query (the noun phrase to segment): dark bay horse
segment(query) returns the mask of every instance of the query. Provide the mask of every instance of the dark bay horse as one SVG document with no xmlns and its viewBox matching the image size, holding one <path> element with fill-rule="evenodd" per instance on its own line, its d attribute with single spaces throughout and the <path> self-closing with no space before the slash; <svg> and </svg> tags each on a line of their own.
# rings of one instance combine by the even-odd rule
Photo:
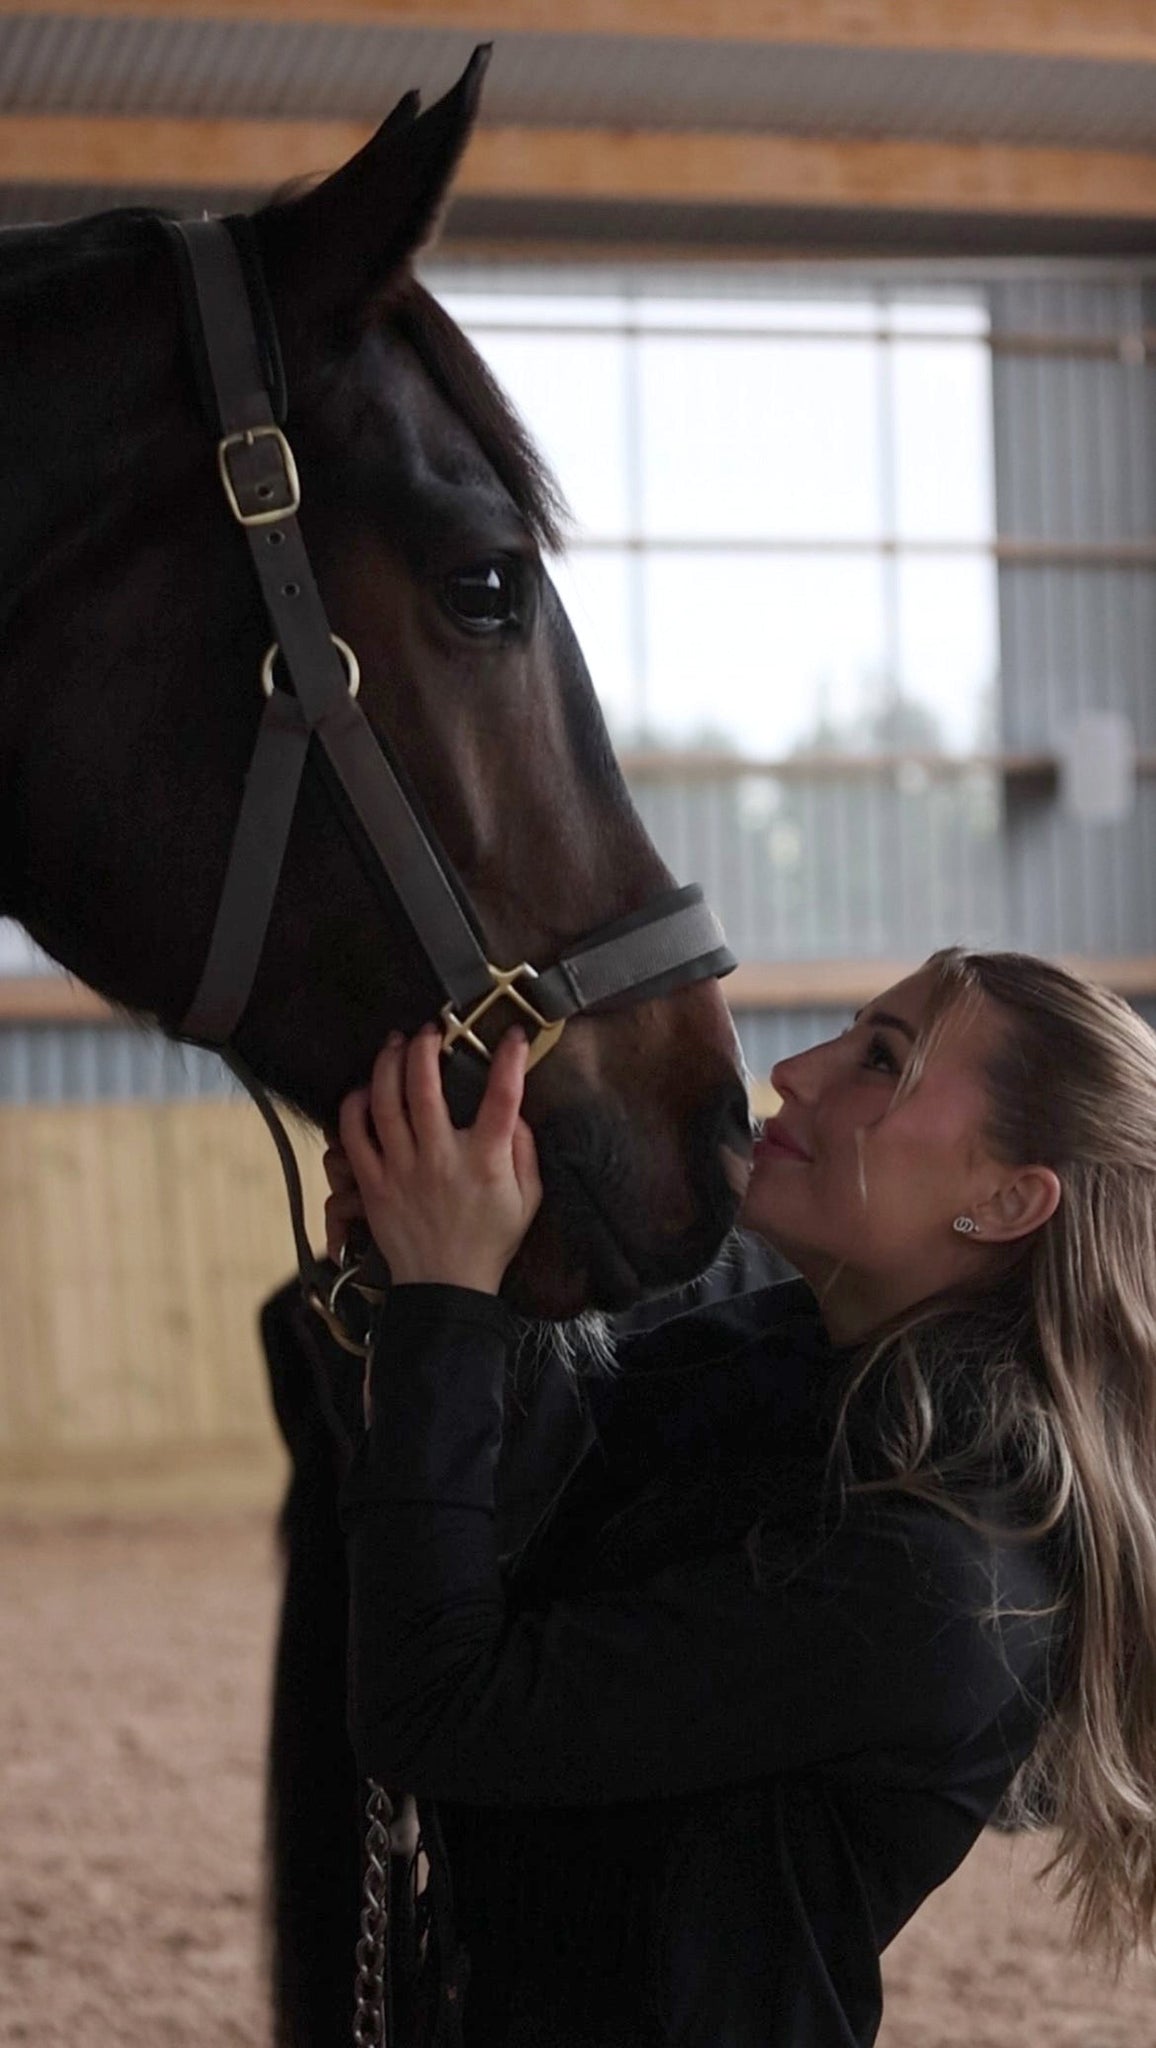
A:
<svg viewBox="0 0 1156 2048">
<path fill-rule="evenodd" d="M 63 964 L 123 1008 L 178 1036 L 206 954 L 262 704 L 258 676 L 269 633 L 203 426 L 170 241 L 153 214 L 127 212 L 0 237 L 0 605 L 1 907 Z M 476 59 L 454 92 L 423 116 L 411 94 L 343 171 L 254 215 L 251 228 L 284 356 L 289 435 L 302 479 L 301 525 L 332 626 L 360 655 L 363 706 L 470 896 L 499 960 L 556 959 L 574 938 L 642 908 L 672 881 L 628 799 L 581 655 L 541 558 L 559 545 L 560 504 L 525 433 L 461 332 L 413 278 L 409 261 L 433 222 L 473 121 L 483 65 Z M 539 1146 L 547 1199 L 510 1280 L 513 1301 L 531 1316 L 563 1318 L 586 1306 L 619 1307 L 689 1278 L 708 1263 L 733 1221 L 750 1138 L 734 1034 L 716 982 L 704 981 L 575 1020 L 530 1077 L 526 1106 Z M 343 1723 L 343 1569 L 326 1435 L 304 1357 L 330 1340 L 287 1294 L 265 1317 L 278 1411 L 296 1466 L 284 1524 L 289 1558 L 274 1711 L 272 1841 L 276 1867 L 278 2040 L 322 2048 L 343 2036 L 357 1876 L 355 1793 Z M 233 1043 L 250 1070 L 284 1101 L 321 1125 L 367 1073 L 388 1028 L 411 1030 L 440 1008 L 440 992 L 399 904 L 367 860 L 329 779 L 307 766 L 252 994 Z"/>
<path fill-rule="evenodd" d="M 170 245 L 153 215 L 127 212 L 0 237 L 0 525 L 2 626 L 0 903 L 50 954 L 117 1004 L 177 1035 L 205 955 L 261 706 L 258 676 L 268 630 L 200 417 Z M 523 430 L 458 328 L 413 278 L 408 264 L 438 211 L 474 117 L 483 63 L 478 57 L 449 96 L 423 115 L 410 94 L 356 158 L 327 180 L 254 215 L 253 232 L 284 354 L 291 440 L 302 478 L 301 524 L 332 626 L 360 655 L 363 709 L 399 763 L 473 902 L 499 961 L 554 959 L 573 937 L 638 909 L 672 880 L 642 828 L 615 763 L 581 654 L 541 559 L 558 541 L 558 500 Z M 538 1135 L 547 1199 L 510 1281 L 513 1298 L 530 1313 L 557 1317 L 676 1284 L 706 1264 L 732 1221 L 748 1129 L 733 1032 L 716 982 L 702 981 L 661 998 L 578 1018 L 530 1078 L 526 1112 Z M 325 777 L 307 768 L 254 990 L 234 1043 L 251 1070 L 284 1100 L 320 1124 L 365 1076 L 388 1027 L 412 1028 L 439 1009 L 439 993 L 397 902 L 370 872 Z"/>
</svg>

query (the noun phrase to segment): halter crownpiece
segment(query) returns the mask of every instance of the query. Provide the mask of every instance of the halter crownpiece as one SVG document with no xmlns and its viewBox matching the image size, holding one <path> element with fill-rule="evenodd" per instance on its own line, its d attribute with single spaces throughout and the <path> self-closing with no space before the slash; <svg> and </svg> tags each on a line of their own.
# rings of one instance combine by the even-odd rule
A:
<svg viewBox="0 0 1156 2048">
<path fill-rule="evenodd" d="M 695 885 L 663 892 L 640 910 L 597 929 L 550 966 L 492 964 L 469 896 L 415 812 L 383 741 L 374 733 L 357 701 L 357 654 L 330 627 L 297 520 L 302 488 L 284 424 L 287 401 L 277 332 L 249 219 L 162 222 L 177 248 L 184 314 L 203 406 L 216 439 L 218 469 L 227 508 L 244 535 L 269 619 L 272 639 L 259 678 L 265 699 L 204 967 L 179 1035 L 220 1050 L 259 1106 L 274 1136 L 286 1176 L 303 1287 L 341 1341 L 346 1341 L 333 1296 L 309 1247 L 292 1150 L 267 1095 L 230 1046 L 250 999 L 282 869 L 300 784 L 312 742 L 320 746 L 445 995 L 440 1012 L 446 1095 L 457 1124 L 470 1122 L 484 1091 L 489 1050 L 477 1027 L 500 1004 L 509 1005 L 531 1035 L 530 1066 L 555 1047 L 569 1018 L 617 1002 L 650 1000 L 696 981 L 723 976 L 736 965 L 720 924 Z"/>
</svg>

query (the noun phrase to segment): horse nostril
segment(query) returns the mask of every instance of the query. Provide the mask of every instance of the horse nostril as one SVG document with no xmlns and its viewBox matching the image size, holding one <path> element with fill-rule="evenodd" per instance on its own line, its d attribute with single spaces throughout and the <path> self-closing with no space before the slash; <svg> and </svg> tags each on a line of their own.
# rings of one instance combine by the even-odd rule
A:
<svg viewBox="0 0 1156 2048">
<path fill-rule="evenodd" d="M 702 1194 L 705 1218 L 710 1218 L 722 1234 L 733 1224 L 737 1206 L 743 1201 L 750 1168 L 753 1140 L 746 1094 L 740 1083 L 734 1082 L 727 1085 L 715 1101 L 704 1130 L 708 1145 Z"/>
<path fill-rule="evenodd" d="M 717 1133 L 717 1144 L 734 1152 L 744 1161 L 750 1157 L 753 1139 L 748 1099 L 740 1084 L 733 1091 L 729 1091 L 722 1106 Z"/>
</svg>

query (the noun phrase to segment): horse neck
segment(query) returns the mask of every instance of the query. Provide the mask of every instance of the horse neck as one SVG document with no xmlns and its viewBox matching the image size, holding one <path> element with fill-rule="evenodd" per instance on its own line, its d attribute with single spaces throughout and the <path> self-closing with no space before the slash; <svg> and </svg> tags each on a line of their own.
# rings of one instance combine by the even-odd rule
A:
<svg viewBox="0 0 1156 2048">
<path fill-rule="evenodd" d="M 3 514 L 0 521 L 0 603 L 7 621 L 29 587 L 46 574 L 51 557 L 99 518 L 108 477 L 122 467 L 149 400 L 149 364 L 155 357 L 156 339 L 141 290 L 142 273 L 156 261 L 146 243 L 86 241 L 81 222 L 68 233 L 16 234 L 8 246 L 0 236 L 0 360 L 3 364 L 5 393 L 0 413 L 0 473 L 4 481 Z"/>
<path fill-rule="evenodd" d="M 98 534 L 114 493 L 131 477 L 135 447 L 155 406 L 157 319 L 141 283 L 161 254 L 126 227 L 97 222 L 0 234 L 0 360 L 4 374 L 4 398 L 0 408 L 0 779 L 0 909 L 14 909 L 22 752 L 27 723 L 51 682 L 34 656 L 38 624 L 58 601 L 58 581 L 76 550 Z"/>
</svg>

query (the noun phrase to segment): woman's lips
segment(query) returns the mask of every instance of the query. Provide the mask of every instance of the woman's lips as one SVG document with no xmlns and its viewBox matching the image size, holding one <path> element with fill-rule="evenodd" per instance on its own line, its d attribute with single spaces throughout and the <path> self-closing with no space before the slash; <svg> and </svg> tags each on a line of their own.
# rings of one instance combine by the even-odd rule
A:
<svg viewBox="0 0 1156 2048">
<path fill-rule="evenodd" d="M 801 1163 L 810 1163 L 810 1156 L 797 1141 L 790 1137 L 787 1132 L 778 1128 L 777 1120 L 765 1124 L 754 1148 L 755 1159 L 773 1156 L 791 1159 Z"/>
</svg>

